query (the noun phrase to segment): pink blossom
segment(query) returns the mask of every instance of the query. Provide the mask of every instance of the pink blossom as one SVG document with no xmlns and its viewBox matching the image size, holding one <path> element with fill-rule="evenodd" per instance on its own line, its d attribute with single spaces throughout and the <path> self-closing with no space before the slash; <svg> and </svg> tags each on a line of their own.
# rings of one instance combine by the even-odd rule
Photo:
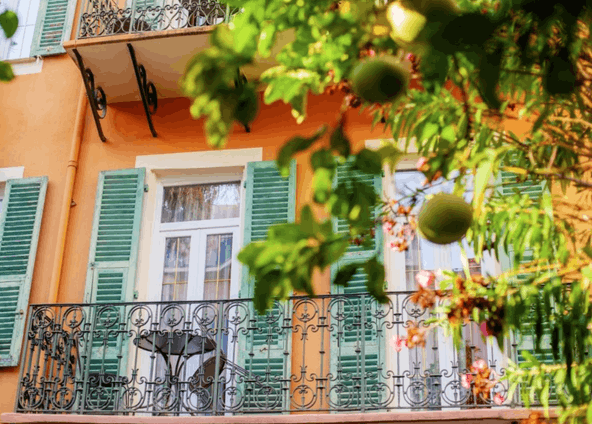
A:
<svg viewBox="0 0 592 424">
<path fill-rule="evenodd" d="M 461 375 L 461 386 L 466 389 L 469 390 L 471 385 L 471 380 L 472 382 L 473 376 L 470 374 L 463 374 L 465 375 Z"/>
<path fill-rule="evenodd" d="M 485 322 L 484 322 L 480 324 L 480 329 L 482 333 L 485 337 L 489 337 L 489 334 L 487 330 L 487 326 Z"/>
<path fill-rule="evenodd" d="M 486 370 L 488 367 L 486 361 L 482 359 L 477 359 L 479 360 L 474 361 L 471 367 L 475 372 L 482 371 Z"/>
<path fill-rule="evenodd" d="M 375 52 L 374 50 L 370 49 L 369 51 L 368 49 L 368 53 L 367 51 L 369 57 L 374 57 L 376 53 Z"/>
<path fill-rule="evenodd" d="M 496 393 L 493 397 L 493 400 L 496 405 L 502 405 L 505 400 L 505 399 L 500 393 Z"/>
<path fill-rule="evenodd" d="M 393 223 L 389 221 L 387 221 L 383 223 L 382 227 L 385 234 L 390 234 L 390 233 L 393 228 Z"/>
<path fill-rule="evenodd" d="M 420 171 L 422 171 L 427 164 L 428 162 L 428 158 L 424 157 L 420 157 L 416 165 L 416 168 Z"/>
<path fill-rule="evenodd" d="M 390 341 L 390 344 L 397 353 L 399 353 L 402 349 L 404 344 L 406 347 L 406 339 L 402 338 L 398 336 L 393 336 Z"/>
<path fill-rule="evenodd" d="M 420 286 L 424 288 L 426 288 L 434 283 L 435 279 L 435 275 L 434 273 L 430 271 L 423 270 L 419 272 L 418 272 L 415 277 L 416 283 Z"/>
</svg>

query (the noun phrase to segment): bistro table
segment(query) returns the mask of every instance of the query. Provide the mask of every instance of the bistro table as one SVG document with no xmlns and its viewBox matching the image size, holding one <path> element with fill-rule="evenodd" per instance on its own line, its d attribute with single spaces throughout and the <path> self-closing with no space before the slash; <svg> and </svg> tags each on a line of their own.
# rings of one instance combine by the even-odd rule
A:
<svg viewBox="0 0 592 424">
<path fill-rule="evenodd" d="M 168 365 L 172 376 L 177 377 L 185 364 L 186 360 L 195 355 L 202 354 L 216 350 L 216 345 L 215 341 L 208 337 L 200 334 L 177 331 L 168 331 L 151 330 L 137 337 L 133 342 L 138 348 L 151 352 L 157 352 L 162 355 L 165 361 Z M 178 356 L 174 374 L 173 374 L 170 360 L 170 356 Z M 187 359 L 182 361 L 183 356 Z"/>
<path fill-rule="evenodd" d="M 209 337 L 203 335 L 198 333 L 164 330 L 166 331 L 154 330 L 150 330 L 138 336 L 133 342 L 138 348 L 146 351 L 159 353 L 163 358 L 167 365 L 171 379 L 170 384 L 178 389 L 179 379 L 182 370 L 189 359 L 193 356 L 210 352 L 216 350 L 216 342 Z M 170 360 L 170 356 L 178 356 L 174 369 Z M 179 403 L 176 403 L 176 408 L 180 407 Z M 170 395 L 164 396 L 167 400 Z"/>
</svg>

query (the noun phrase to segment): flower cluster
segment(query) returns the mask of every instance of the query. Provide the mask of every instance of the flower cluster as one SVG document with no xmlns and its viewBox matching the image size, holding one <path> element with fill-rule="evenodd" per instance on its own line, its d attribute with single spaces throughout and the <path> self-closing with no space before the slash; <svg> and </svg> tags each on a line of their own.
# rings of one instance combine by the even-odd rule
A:
<svg viewBox="0 0 592 424">
<path fill-rule="evenodd" d="M 416 223 L 414 217 L 409 215 L 411 211 L 411 207 L 398 206 L 396 213 L 405 217 L 406 221 L 397 223 L 391 218 L 387 216 L 383 217 L 383 225 L 382 223 L 383 232 L 388 236 L 392 236 L 396 237 L 395 240 L 391 241 L 389 245 L 390 248 L 395 251 L 404 251 L 408 249 L 410 243 L 415 236 Z"/>
<path fill-rule="evenodd" d="M 461 386 L 467 390 L 472 390 L 473 395 L 476 397 L 481 396 L 485 399 L 489 398 L 490 393 L 498 383 L 498 380 L 489 378 L 495 376 L 495 372 L 488 367 L 486 361 L 482 359 L 476 359 L 470 367 L 470 373 L 461 375 Z M 497 405 L 501 405 L 505 400 L 501 393 L 495 393 L 493 397 L 493 402 Z"/>
<path fill-rule="evenodd" d="M 409 348 L 413 348 L 417 346 L 425 347 L 426 343 L 426 335 L 429 328 L 427 327 L 419 327 L 414 324 L 410 324 L 412 325 L 407 329 L 407 333 L 406 346 Z"/>
<path fill-rule="evenodd" d="M 401 352 L 403 346 L 407 347 L 407 339 L 401 337 L 397 335 L 398 336 L 393 336 L 390 342 L 390 344 L 397 353 Z"/>
</svg>

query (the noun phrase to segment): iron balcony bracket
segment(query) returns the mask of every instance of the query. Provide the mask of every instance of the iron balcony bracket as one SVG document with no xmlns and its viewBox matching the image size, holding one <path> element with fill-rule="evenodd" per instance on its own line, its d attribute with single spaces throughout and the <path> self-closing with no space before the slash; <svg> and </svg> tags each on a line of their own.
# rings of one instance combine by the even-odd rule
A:
<svg viewBox="0 0 592 424">
<path fill-rule="evenodd" d="M 107 99 L 104 90 L 99 86 L 95 87 L 94 75 L 90 69 L 86 68 L 80 55 L 77 49 L 73 49 L 74 54 L 75 54 L 85 87 L 87 96 L 99 136 L 102 142 L 106 141 L 100 122 L 105 116 L 107 111 Z"/>
<path fill-rule="evenodd" d="M 157 95 L 156 88 L 152 81 L 148 81 L 146 71 L 144 65 L 138 65 L 134 49 L 131 43 L 128 43 L 127 46 L 129 50 L 135 73 L 142 101 L 149 127 L 153 137 L 157 137 L 157 133 L 155 130 L 152 120 L 151 115 L 155 113 L 157 109 Z"/>
</svg>

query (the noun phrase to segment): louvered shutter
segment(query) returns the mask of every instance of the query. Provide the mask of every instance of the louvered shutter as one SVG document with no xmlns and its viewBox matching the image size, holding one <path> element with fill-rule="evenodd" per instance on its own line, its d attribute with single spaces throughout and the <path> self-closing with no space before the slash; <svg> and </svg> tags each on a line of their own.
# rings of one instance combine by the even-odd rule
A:
<svg viewBox="0 0 592 424">
<path fill-rule="evenodd" d="M 258 315 L 251 306 L 250 311 L 253 321 L 249 325 L 249 332 L 240 345 L 239 362 L 249 373 L 242 389 L 243 404 L 241 410 L 245 412 L 278 411 L 287 409 L 289 405 L 290 373 L 290 358 L 291 332 L 284 327 L 291 320 L 291 304 L 276 302 L 272 310 L 265 315 Z M 296 164 L 292 161 L 289 178 L 284 178 L 279 174 L 274 161 L 250 162 L 247 167 L 246 188 L 246 203 L 243 244 L 266 239 L 268 229 L 271 225 L 295 221 L 295 188 Z M 252 297 L 255 282 L 244 268 L 242 274 L 241 297 Z"/>
<path fill-rule="evenodd" d="M 547 323 L 543 324 L 544 337 L 541 341 L 541 347 L 540 352 L 535 352 L 535 338 L 536 340 L 534 317 L 530 316 L 529 318 L 525 319 L 518 336 L 517 351 L 518 356 L 517 360 L 519 364 L 526 360 L 520 352 L 527 350 L 539 360 L 545 363 L 553 363 L 553 356 L 550 341 L 550 329 Z M 516 182 L 516 174 L 502 170 L 501 175 L 502 185 L 499 192 L 504 196 L 510 196 L 528 194 L 532 201 L 538 201 L 546 190 L 545 183 L 534 183 L 530 178 L 523 182 Z M 508 252 L 508 260 L 502 262 L 502 272 L 512 268 L 513 260 L 513 250 L 510 245 L 510 252 Z M 519 265 L 531 263 L 534 259 L 532 250 L 526 249 Z M 516 278 L 517 285 L 528 278 L 529 274 L 518 274 Z M 553 393 L 550 399 L 553 400 Z"/>
<path fill-rule="evenodd" d="M 125 362 L 129 339 L 125 332 L 125 319 L 126 307 L 114 305 L 119 302 L 131 301 L 135 277 L 142 205 L 143 198 L 145 168 L 134 169 L 102 172 L 99 178 L 91 238 L 85 297 L 86 301 L 98 304 L 93 309 L 93 329 L 88 336 L 93 338 L 90 353 L 86 358 L 88 362 L 82 367 L 95 377 L 90 380 L 91 384 L 99 384 L 112 378 L 116 380 L 120 377 L 121 367 Z M 100 408 L 105 410 L 112 409 L 112 402 L 89 397 L 87 408 L 92 409 Z M 110 392 L 98 390 L 96 396 L 110 396 Z"/>
<path fill-rule="evenodd" d="M 379 312 L 383 307 L 374 300 L 367 292 L 366 285 L 367 277 L 363 269 L 359 269 L 347 287 L 330 286 L 333 295 L 344 295 L 333 300 L 333 309 L 337 310 L 332 319 L 331 344 L 331 373 L 333 377 L 330 390 L 330 402 L 335 409 L 342 410 L 377 409 L 385 403 L 384 394 L 380 386 L 385 370 L 385 356 L 384 329 L 379 322 Z M 331 267 L 332 280 L 342 266 L 355 262 L 363 262 L 375 256 L 382 262 L 382 232 L 377 228 L 376 235 L 371 246 L 350 245 L 342 259 Z M 382 189 L 381 177 L 362 173 L 352 168 L 352 161 L 337 167 L 335 186 L 350 179 L 372 185 L 377 193 L 381 193 Z M 334 219 L 334 230 L 344 234 L 349 232 L 347 221 L 343 219 Z M 375 217 L 380 210 L 376 209 L 371 216 Z"/>
<path fill-rule="evenodd" d="M 75 8 L 76 6 L 76 0 L 41 0 L 37 17 L 37 21 L 33 38 L 33 42 L 31 48 L 31 56 L 41 56 L 65 53 L 62 43 L 69 40 L 71 32 Z"/>
<path fill-rule="evenodd" d="M 42 216 L 47 185 L 47 177 L 12 180 L 7 181 L 4 201 L 0 218 L 0 366 L 17 366 L 21 348 L 25 322 L 25 312 L 27 308 Z"/>
</svg>

